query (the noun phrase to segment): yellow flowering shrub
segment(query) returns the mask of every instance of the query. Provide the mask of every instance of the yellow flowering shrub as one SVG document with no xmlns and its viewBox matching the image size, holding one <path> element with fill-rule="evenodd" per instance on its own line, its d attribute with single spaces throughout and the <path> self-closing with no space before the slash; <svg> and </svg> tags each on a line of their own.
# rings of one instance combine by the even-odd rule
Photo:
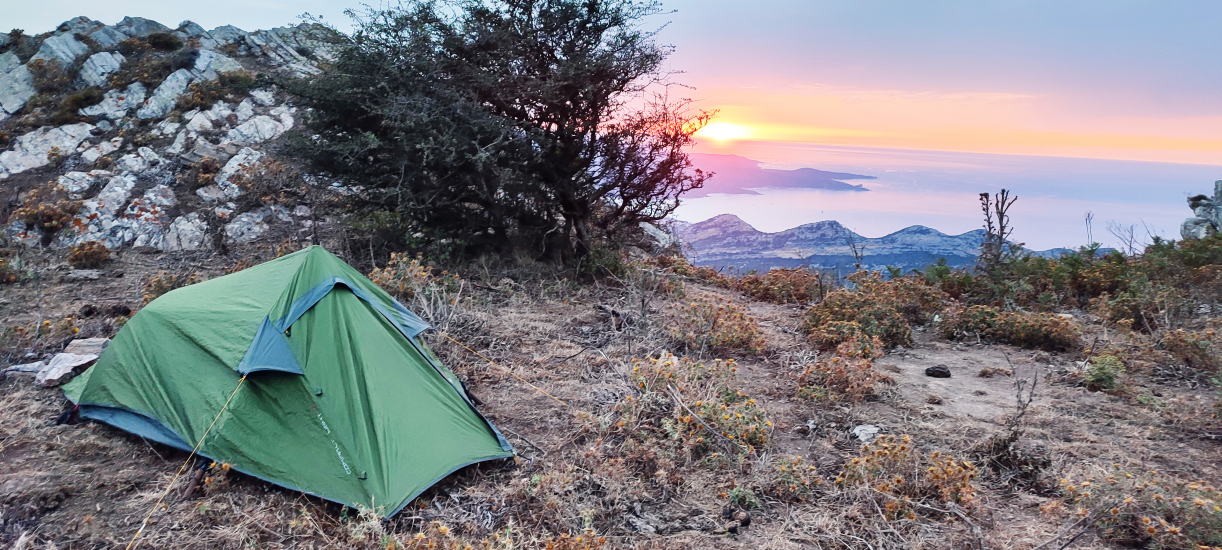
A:
<svg viewBox="0 0 1222 550">
<path fill-rule="evenodd" d="M 884 434 L 860 448 L 859 456 L 845 463 L 834 483 L 843 488 L 869 488 L 884 496 L 884 511 L 889 519 L 914 518 L 917 510 L 908 503 L 925 501 L 934 506 L 950 502 L 969 508 L 974 506 L 977 489 L 973 482 L 979 473 L 973 463 L 938 451 L 924 456 L 917 451 L 909 435 L 895 436 Z"/>
<path fill-rule="evenodd" d="M 672 338 L 690 349 L 697 350 L 707 348 L 718 350 L 737 349 L 753 353 L 763 352 L 765 342 L 757 321 L 749 314 L 745 308 L 718 296 L 706 293 L 702 293 L 671 309 L 669 317 L 669 331 Z"/>
<path fill-rule="evenodd" d="M 1081 478 L 1067 477 L 1060 480 L 1062 498 L 1043 505 L 1041 509 L 1046 515 L 1076 518 L 1095 514 L 1094 526 L 1102 538 L 1128 546 L 1164 549 L 1190 549 L 1222 547 L 1222 494 L 1217 487 L 1204 480 L 1188 482 L 1152 471 L 1135 473 L 1115 464 L 1105 475 Z"/>
<path fill-rule="evenodd" d="M 1047 351 L 1065 351 L 1081 347 L 1078 331 L 1070 320 L 1053 314 L 1039 313 L 1006 312 L 994 307 L 978 305 L 961 310 L 948 312 L 940 327 L 943 338 L 974 340 L 978 338 L 982 341 L 1007 344 L 1030 349 L 1039 349 Z"/>
<path fill-rule="evenodd" d="M 764 408 L 753 398 L 741 391 L 736 382 L 738 366 L 734 360 L 698 361 L 663 353 L 659 358 L 632 360 L 631 379 L 639 392 L 637 396 L 629 396 L 617 405 L 618 419 L 607 428 L 607 435 L 624 437 L 629 454 L 644 457 L 645 469 L 673 470 L 675 466 L 690 463 L 706 457 L 724 458 L 729 454 L 753 453 L 768 444 L 773 427 Z"/>
<path fill-rule="evenodd" d="M 150 303 L 157 298 L 175 289 L 194 284 L 203 280 L 194 273 L 173 273 L 166 271 L 162 271 L 161 273 L 152 277 L 143 284 L 142 289 L 142 299 L 145 305 Z"/>
</svg>

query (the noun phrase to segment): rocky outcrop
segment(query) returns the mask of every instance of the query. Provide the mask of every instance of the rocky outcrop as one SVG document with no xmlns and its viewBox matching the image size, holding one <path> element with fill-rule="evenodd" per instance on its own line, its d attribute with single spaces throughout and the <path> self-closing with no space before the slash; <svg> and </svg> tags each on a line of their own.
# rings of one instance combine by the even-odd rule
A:
<svg viewBox="0 0 1222 550">
<path fill-rule="evenodd" d="M 1186 239 L 1202 239 L 1222 231 L 1222 180 L 1215 182 L 1215 188 L 1213 196 L 1199 195 L 1189 197 L 1187 201 L 1195 216 L 1185 219 L 1181 226 L 1181 238 Z"/>
<path fill-rule="evenodd" d="M 116 52 L 102 52 L 90 56 L 81 67 L 80 77 L 87 85 L 98 87 L 105 87 L 106 83 L 106 77 L 119 69 L 125 58 L 120 54 Z"/>
<path fill-rule="evenodd" d="M 44 38 L 34 58 L 79 65 L 79 78 L 71 84 L 74 92 L 90 86 L 103 90 L 102 101 L 77 111 L 86 122 L 56 127 L 43 127 L 14 137 L 0 155 L 0 179 L 42 167 L 50 182 L 80 204 L 67 227 L 56 235 L 49 246 L 67 246 L 94 240 L 112 248 L 126 246 L 169 251 L 192 250 L 209 247 L 223 235 L 226 243 L 239 244 L 259 240 L 274 223 L 306 225 L 314 220 L 296 220 L 282 205 L 237 199 L 244 194 L 239 175 L 262 162 L 266 153 L 251 147 L 278 138 L 294 126 L 295 107 L 278 103 L 273 89 L 225 91 L 231 96 L 200 109 L 177 114 L 178 104 L 193 83 L 218 79 L 222 73 L 244 70 L 242 59 L 263 58 L 245 69 L 306 74 L 317 72 L 313 59 L 326 53 L 316 34 L 321 28 L 305 25 L 250 33 L 228 25 L 208 31 L 188 20 L 172 30 L 153 20 L 131 17 L 111 26 L 81 16 L 66 22 Z M 115 75 L 152 54 L 160 62 L 170 60 L 170 53 L 135 51 L 130 59 L 116 51 L 120 41 L 145 37 L 156 32 L 170 32 L 184 40 L 192 56 L 174 56 L 176 71 L 150 86 L 137 82 L 110 88 Z M 24 112 L 36 92 L 31 71 L 14 52 L 0 53 L 0 122 L 13 116 L 46 115 Z M 18 219 L 5 230 L 14 244 L 38 245 L 44 236 Z M 209 158 L 221 166 L 210 184 L 196 190 L 188 184 L 210 175 L 197 168 Z M 0 35 L 0 52 L 10 40 L 8 35 Z"/>
<path fill-rule="evenodd" d="M 116 89 L 108 90 L 104 95 L 103 101 L 95 105 L 80 109 L 79 113 L 83 116 L 115 120 L 121 119 L 127 115 L 129 110 L 143 105 L 147 92 L 143 84 L 135 82 L 122 91 Z"/>
<path fill-rule="evenodd" d="M 62 156 L 74 152 L 78 145 L 88 137 L 94 126 L 86 122 L 58 127 L 43 127 L 18 137 L 12 150 L 0 153 L 0 179 L 34 168 L 45 166 L 50 162 L 48 154 L 57 150 Z"/>
<path fill-rule="evenodd" d="M 155 21 L 138 17 L 126 17 L 113 27 L 115 30 L 129 37 L 146 37 L 150 34 L 160 32 L 169 32 L 169 28 Z"/>
<path fill-rule="evenodd" d="M 0 121 L 22 109 L 27 101 L 37 93 L 33 85 L 33 76 L 25 65 L 20 65 L 17 56 L 12 51 L 0 55 Z"/>
<path fill-rule="evenodd" d="M 89 52 L 88 46 L 76 39 L 73 34 L 66 33 L 51 36 L 45 39 L 39 50 L 30 61 L 41 60 L 57 60 L 65 66 L 73 65 L 78 57 L 85 55 Z"/>
<path fill-rule="evenodd" d="M 173 109 L 179 97 L 186 89 L 193 77 L 192 72 L 186 69 L 179 69 L 166 78 L 156 89 L 141 108 L 136 113 L 140 119 L 163 118 Z"/>
</svg>

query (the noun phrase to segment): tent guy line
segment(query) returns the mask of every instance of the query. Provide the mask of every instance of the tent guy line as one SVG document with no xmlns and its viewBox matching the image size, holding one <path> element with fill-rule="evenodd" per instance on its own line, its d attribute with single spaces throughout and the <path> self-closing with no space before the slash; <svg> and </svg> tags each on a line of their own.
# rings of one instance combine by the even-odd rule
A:
<svg viewBox="0 0 1222 550">
<path fill-rule="evenodd" d="M 493 366 L 507 373 L 528 386 L 566 407 L 569 407 L 568 403 L 555 397 L 551 394 L 526 380 L 509 369 L 498 364 L 489 358 L 460 342 L 444 332 L 437 332 L 442 336 L 457 344 L 473 354 L 483 359 Z"/>
<path fill-rule="evenodd" d="M 211 423 L 201 436 L 199 440 L 160 496 L 144 519 L 142 523 L 124 550 L 133 550 L 139 538 L 143 533 L 150 520 L 174 486 L 176 482 L 197 452 L 207 436 L 231 402 L 246 380 L 248 375 L 242 375 L 234 390 L 218 412 Z"/>
</svg>

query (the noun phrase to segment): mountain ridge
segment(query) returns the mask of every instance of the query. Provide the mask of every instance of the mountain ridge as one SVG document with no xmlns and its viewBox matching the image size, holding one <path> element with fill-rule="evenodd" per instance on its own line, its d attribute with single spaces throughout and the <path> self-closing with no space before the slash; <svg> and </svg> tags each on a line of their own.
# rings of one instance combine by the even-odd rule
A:
<svg viewBox="0 0 1222 550">
<path fill-rule="evenodd" d="M 721 214 L 700 222 L 676 222 L 673 228 L 695 263 L 711 267 L 766 271 L 771 268 L 806 266 L 829 269 L 851 268 L 856 262 L 853 251 L 855 245 L 862 254 L 863 267 L 880 270 L 888 266 L 909 269 L 919 269 L 945 258 L 952 267 L 968 267 L 974 265 L 986 231 L 978 229 L 953 236 L 923 225 L 912 225 L 877 238 L 861 236 L 834 219 L 814 222 L 771 233 L 760 231 L 734 214 Z M 1063 247 L 1046 251 L 1031 252 L 1037 256 L 1058 257 L 1069 250 Z"/>
</svg>

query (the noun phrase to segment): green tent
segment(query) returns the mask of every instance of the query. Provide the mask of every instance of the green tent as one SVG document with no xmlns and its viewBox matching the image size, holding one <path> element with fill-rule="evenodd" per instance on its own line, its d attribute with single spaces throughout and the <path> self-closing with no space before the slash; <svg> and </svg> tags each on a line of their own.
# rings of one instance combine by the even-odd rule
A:
<svg viewBox="0 0 1222 550">
<path fill-rule="evenodd" d="M 392 515 L 433 484 L 459 468 L 477 462 L 514 456 L 512 447 L 474 407 L 457 379 L 418 338 L 428 325 L 347 264 L 321 247 L 315 246 L 239 272 L 168 292 L 137 313 L 122 329 L 94 366 L 65 386 L 65 394 L 79 406 L 81 417 L 101 421 L 153 441 L 190 451 L 216 418 L 216 423 L 199 448 L 199 454 L 266 481 L 346 505 L 371 507 Z M 234 391 L 243 375 L 249 375 L 240 389 Z M 232 394 L 228 408 L 218 415 Z"/>
</svg>

